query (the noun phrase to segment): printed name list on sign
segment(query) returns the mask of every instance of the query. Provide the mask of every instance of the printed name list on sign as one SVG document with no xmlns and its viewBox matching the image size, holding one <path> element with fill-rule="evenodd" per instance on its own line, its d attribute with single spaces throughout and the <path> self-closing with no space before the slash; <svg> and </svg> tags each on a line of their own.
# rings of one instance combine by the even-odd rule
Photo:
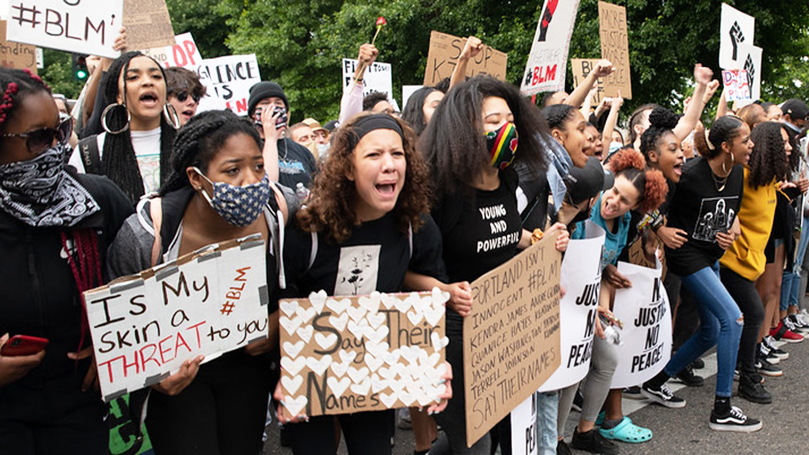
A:
<svg viewBox="0 0 809 455">
<path fill-rule="evenodd" d="M 566 67 L 570 38 L 572 34 L 579 4 L 579 0 L 545 0 L 525 70 L 520 90 L 522 94 L 528 96 L 543 92 L 564 90 L 565 83 Z"/>
<path fill-rule="evenodd" d="M 445 389 L 442 379 L 446 369 L 444 362 L 448 341 L 445 335 L 445 304 L 450 295 L 435 288 L 432 292 L 401 294 L 387 294 L 374 292 L 367 296 L 330 297 L 323 291 L 310 294 L 308 299 L 280 300 L 281 385 L 284 395 L 284 410 L 289 418 L 302 413 L 311 416 L 339 414 L 413 406 L 422 407 L 436 402 Z"/>
<path fill-rule="evenodd" d="M 261 81 L 258 65 L 255 54 L 228 56 L 203 60 L 196 70 L 202 83 L 207 87 L 207 95 L 201 99 L 198 112 L 220 109 L 228 109 L 239 115 L 247 115 L 248 106 L 249 90 L 255 84 Z"/>
<path fill-rule="evenodd" d="M 203 354 L 207 363 L 222 354 L 268 337 L 268 297 L 264 241 L 257 235 L 207 248 L 204 252 L 191 253 L 168 263 L 84 293 L 102 395 L 107 402 L 129 392 L 156 384 L 178 370 L 184 361 Z"/>
<path fill-rule="evenodd" d="M 463 321 L 464 347 L 465 410 L 467 431 L 467 445 L 470 447 L 522 402 L 538 389 L 560 364 L 559 310 L 560 292 L 560 253 L 555 248 L 556 235 L 546 235 L 543 239 L 504 264 L 480 277 L 471 284 L 474 303 L 470 313 Z"/>
<path fill-rule="evenodd" d="M 113 50 L 114 42 L 123 24 L 123 0 L 10 0 L 8 13 L 7 40 L 77 53 L 91 54 L 115 58 L 121 53 Z"/>
</svg>

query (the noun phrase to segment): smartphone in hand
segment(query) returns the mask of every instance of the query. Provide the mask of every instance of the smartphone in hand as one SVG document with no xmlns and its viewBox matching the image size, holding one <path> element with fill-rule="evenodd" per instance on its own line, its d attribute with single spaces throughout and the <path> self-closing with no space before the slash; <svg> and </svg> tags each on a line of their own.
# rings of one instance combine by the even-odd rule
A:
<svg viewBox="0 0 809 455">
<path fill-rule="evenodd" d="M 5 356 L 9 357 L 33 355 L 43 350 L 50 341 L 47 339 L 33 336 L 21 335 L 14 335 L 5 343 L 0 351 L 0 356 Z"/>
</svg>

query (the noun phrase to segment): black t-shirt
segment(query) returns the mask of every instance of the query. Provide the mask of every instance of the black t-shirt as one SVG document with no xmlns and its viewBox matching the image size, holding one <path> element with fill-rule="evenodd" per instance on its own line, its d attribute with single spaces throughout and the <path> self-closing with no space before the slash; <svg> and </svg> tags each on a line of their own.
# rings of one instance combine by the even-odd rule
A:
<svg viewBox="0 0 809 455">
<path fill-rule="evenodd" d="M 708 162 L 700 156 L 685 164 L 676 194 L 669 209 L 667 226 L 684 230 L 688 235 L 688 241 L 677 250 L 666 248 L 667 265 L 672 272 L 680 276 L 689 275 L 703 268 L 711 266 L 725 253 L 716 240 L 716 233 L 729 231 L 740 208 L 744 182 L 744 173 L 741 165 L 734 165 L 722 191 L 718 190 Z"/>
<path fill-rule="evenodd" d="M 313 175 L 317 168 L 317 164 L 315 158 L 309 150 L 301 145 L 287 138 L 280 138 L 277 142 L 278 155 L 279 159 L 279 183 L 295 191 L 297 183 L 302 183 L 307 187 L 311 187 Z"/>
<path fill-rule="evenodd" d="M 437 227 L 430 217 L 425 215 L 425 224 L 411 235 L 401 231 L 392 212 L 379 219 L 363 223 L 353 229 L 350 237 L 339 245 L 331 242 L 323 232 L 317 234 L 317 243 L 315 256 L 312 262 L 313 239 L 312 234 L 297 227 L 287 230 L 284 251 L 284 264 L 288 286 L 284 296 L 289 297 L 305 297 L 322 289 L 329 295 L 367 295 L 374 291 L 390 293 L 402 291 L 405 273 L 409 270 L 445 281 L 446 276 L 441 255 L 441 238 Z"/>
</svg>

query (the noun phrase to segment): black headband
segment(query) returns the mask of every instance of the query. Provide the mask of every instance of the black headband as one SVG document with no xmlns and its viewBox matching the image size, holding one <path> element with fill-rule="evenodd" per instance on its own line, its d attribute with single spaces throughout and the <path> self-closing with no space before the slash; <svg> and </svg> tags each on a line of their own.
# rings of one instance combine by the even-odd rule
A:
<svg viewBox="0 0 809 455">
<path fill-rule="evenodd" d="M 353 125 L 353 134 L 350 140 L 350 146 L 352 151 L 363 137 L 372 131 L 380 129 L 387 129 L 395 131 L 402 139 L 404 142 L 404 134 L 398 122 L 392 116 L 385 114 L 374 114 L 362 118 Z"/>
</svg>

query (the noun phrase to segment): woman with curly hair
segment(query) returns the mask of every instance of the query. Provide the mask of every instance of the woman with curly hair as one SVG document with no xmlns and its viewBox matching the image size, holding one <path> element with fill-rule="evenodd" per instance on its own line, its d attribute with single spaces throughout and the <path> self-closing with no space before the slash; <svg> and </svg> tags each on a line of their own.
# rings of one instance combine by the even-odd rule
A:
<svg viewBox="0 0 809 455">
<path fill-rule="evenodd" d="M 672 201 L 668 217 L 668 224 L 686 232 L 687 240 L 679 249 L 666 248 L 668 273 L 678 276 L 695 301 L 700 323 L 698 331 L 679 348 L 661 372 L 642 386 L 644 395 L 657 402 L 669 407 L 681 407 L 685 401 L 671 394 L 664 382 L 675 376 L 710 348 L 716 345 L 718 369 L 715 399 L 709 425 L 713 430 L 751 432 L 761 428 L 761 422 L 745 416 L 740 409 L 730 404 L 734 371 L 742 328 L 740 322 L 742 315 L 739 307 L 719 279 L 718 260 L 733 243 L 739 233 L 739 209 L 741 204 L 744 181 L 744 168 L 753 149 L 749 126 L 736 116 L 725 116 L 715 121 L 708 135 L 701 131 L 694 143 L 701 154 L 685 166 L 677 193 Z M 765 393 L 759 382 L 748 381 L 746 376 L 739 384 L 740 396 L 758 396 L 763 401 Z"/>
<path fill-rule="evenodd" d="M 307 296 L 322 289 L 329 295 L 365 295 L 375 291 L 391 293 L 403 290 L 407 270 L 443 280 L 445 276 L 441 255 L 440 235 L 434 222 L 426 214 L 429 209 L 429 183 L 427 166 L 415 148 L 415 136 L 406 123 L 389 115 L 366 112 L 358 114 L 341 127 L 333 138 L 331 150 L 315 180 L 310 198 L 298 214 L 295 225 L 286 235 L 284 261 L 288 287 L 285 294 L 291 297 Z M 391 425 L 394 410 L 341 414 L 337 416 L 350 454 L 391 454 Z M 278 416 L 288 427 L 294 454 L 316 455 L 336 454 L 334 416 L 294 416 L 289 420 L 280 404 Z M 429 411 L 440 412 L 446 405 L 446 401 L 430 406 Z M 284 396 L 279 386 L 274 397 L 283 404 Z"/>
</svg>

